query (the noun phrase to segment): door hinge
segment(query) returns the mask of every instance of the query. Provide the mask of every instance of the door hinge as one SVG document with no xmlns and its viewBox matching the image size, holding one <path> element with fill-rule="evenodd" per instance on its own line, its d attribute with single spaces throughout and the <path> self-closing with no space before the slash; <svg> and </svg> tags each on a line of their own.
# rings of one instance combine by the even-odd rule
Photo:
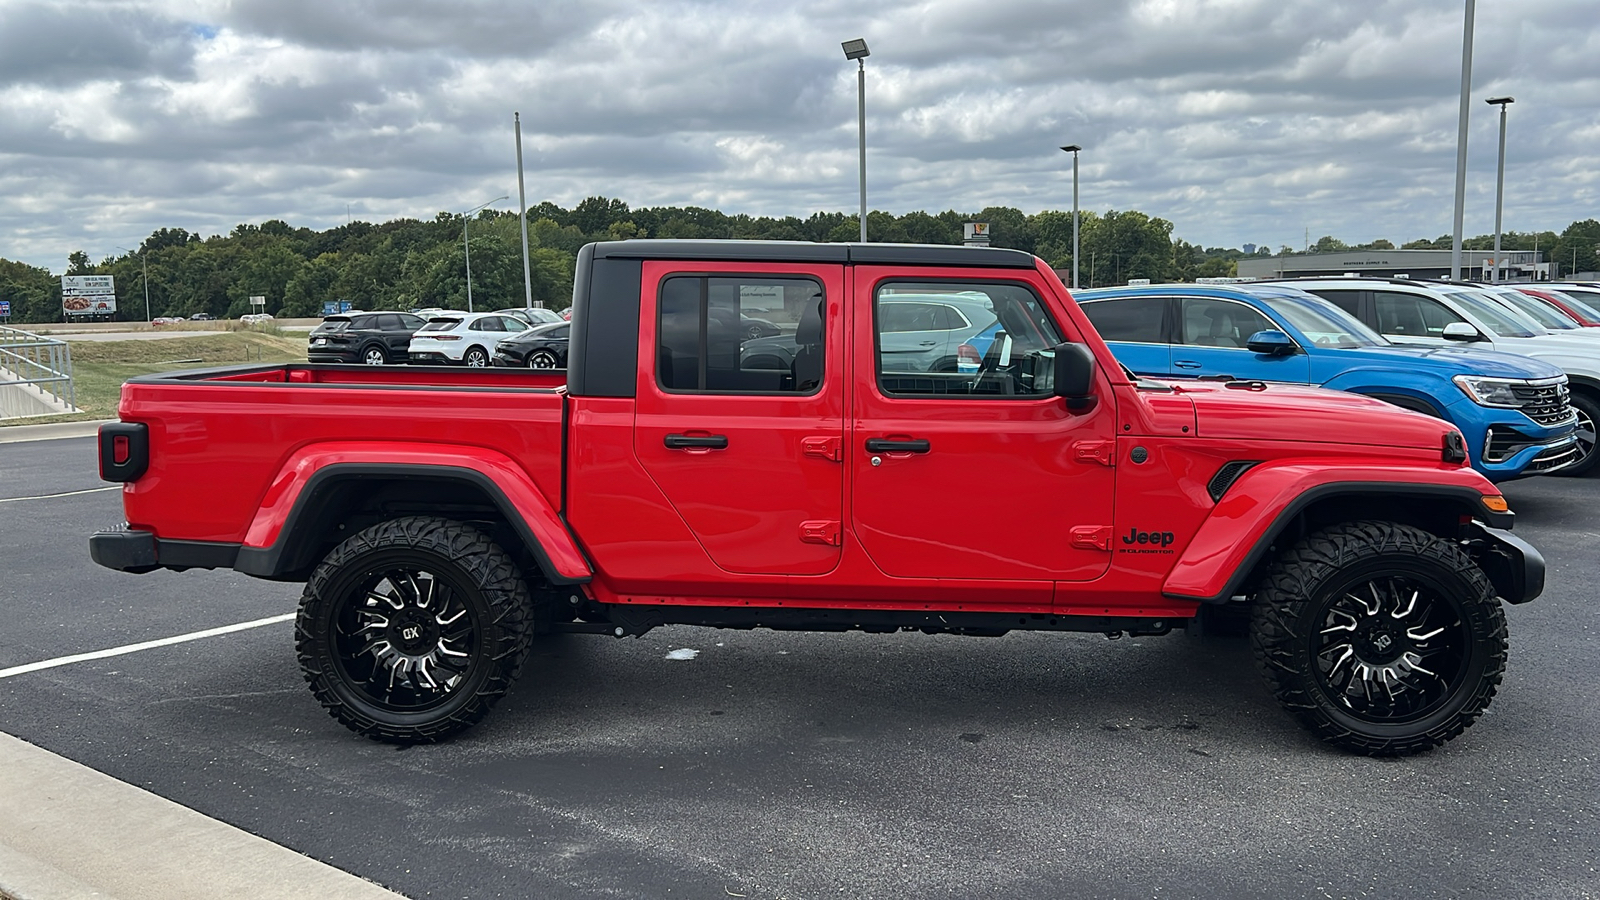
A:
<svg viewBox="0 0 1600 900">
<path fill-rule="evenodd" d="M 842 460 L 842 439 L 838 437 L 806 437 L 801 440 L 803 455 L 838 462 Z"/>
<path fill-rule="evenodd" d="M 1070 543 L 1072 547 L 1083 549 L 1096 549 L 1104 551 L 1111 551 L 1112 525 L 1087 525 L 1085 526 L 1075 526 L 1070 529 Z"/>
<path fill-rule="evenodd" d="M 801 542 L 820 544 L 830 546 L 840 546 L 842 542 L 842 532 L 840 520 L 807 520 L 800 523 L 800 538 Z M 1108 541 L 1110 530 L 1107 526 Z"/>
<path fill-rule="evenodd" d="M 1095 462 L 1109 467 L 1115 465 L 1114 442 L 1107 440 L 1095 440 L 1093 441 L 1080 441 L 1073 444 L 1074 457 L 1077 462 Z"/>
</svg>

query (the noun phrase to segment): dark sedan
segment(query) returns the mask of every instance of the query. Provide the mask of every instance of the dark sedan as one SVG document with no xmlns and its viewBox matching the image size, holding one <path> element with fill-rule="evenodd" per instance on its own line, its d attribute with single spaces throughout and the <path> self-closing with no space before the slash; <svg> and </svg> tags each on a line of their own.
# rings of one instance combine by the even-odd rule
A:
<svg viewBox="0 0 1600 900">
<path fill-rule="evenodd" d="M 569 336 L 571 326 L 569 322 L 559 322 L 535 327 L 517 336 L 503 340 L 497 346 L 493 364 L 502 367 L 525 367 L 539 369 L 565 369 L 567 365 Z"/>
<path fill-rule="evenodd" d="M 406 362 L 411 336 L 426 323 L 419 316 L 398 312 L 354 313 L 328 316 L 309 334 L 308 359 L 312 362 L 362 363 L 370 365 L 381 365 L 391 362 Z"/>
</svg>

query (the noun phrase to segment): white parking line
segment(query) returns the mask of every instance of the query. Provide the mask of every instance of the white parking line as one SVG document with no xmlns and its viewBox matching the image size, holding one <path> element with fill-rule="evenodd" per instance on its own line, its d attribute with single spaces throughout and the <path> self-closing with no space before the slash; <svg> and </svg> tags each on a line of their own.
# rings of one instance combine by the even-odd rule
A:
<svg viewBox="0 0 1600 900">
<path fill-rule="evenodd" d="M 6 498 L 0 498 L 0 503 L 5 503 L 29 500 L 38 500 L 81 495 L 122 489 L 120 484 L 111 486 L 52 494 L 22 497 Z"/>
<path fill-rule="evenodd" d="M 45 669 L 122 655 L 140 651 L 232 633 L 293 620 L 297 614 L 289 613 L 276 616 L 165 638 L 103 650 L 52 659 L 0 670 L 0 680 Z"/>
</svg>

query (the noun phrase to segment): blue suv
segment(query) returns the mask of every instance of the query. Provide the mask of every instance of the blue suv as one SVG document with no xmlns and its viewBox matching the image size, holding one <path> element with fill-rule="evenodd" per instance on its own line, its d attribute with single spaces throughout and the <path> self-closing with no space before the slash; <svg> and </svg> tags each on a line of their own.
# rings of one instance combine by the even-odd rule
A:
<svg viewBox="0 0 1600 900">
<path fill-rule="evenodd" d="M 1570 465 L 1579 455 L 1565 374 L 1555 365 L 1516 354 L 1448 347 L 1435 348 L 1395 346 L 1334 305 L 1306 291 L 1280 285 L 1235 284 L 1224 286 L 1179 284 L 1079 291 L 1073 296 L 1120 361 L 1136 373 L 1158 378 L 1231 378 L 1311 385 L 1363 394 L 1452 422 L 1466 437 L 1473 466 L 1494 482 L 1548 472 Z"/>
</svg>

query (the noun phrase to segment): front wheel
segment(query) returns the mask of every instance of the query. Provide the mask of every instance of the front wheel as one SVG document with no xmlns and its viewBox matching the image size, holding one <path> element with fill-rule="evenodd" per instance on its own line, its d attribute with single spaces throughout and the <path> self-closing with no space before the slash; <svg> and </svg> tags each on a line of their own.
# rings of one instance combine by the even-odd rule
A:
<svg viewBox="0 0 1600 900">
<path fill-rule="evenodd" d="M 1324 741 L 1350 751 L 1375 756 L 1409 755 L 1443 744 L 1461 733 L 1486 710 L 1503 676 L 1507 652 L 1506 621 L 1490 582 L 1461 546 L 1416 528 L 1389 521 L 1340 524 L 1299 541 L 1274 564 L 1255 604 L 1251 637 L 1256 659 L 1280 702 Z"/>
<path fill-rule="evenodd" d="M 481 720 L 515 680 L 527 651 L 531 622 L 532 597 L 513 560 L 483 533 L 460 522 L 416 516 L 381 522 L 353 536 L 334 549 L 313 572 L 303 594 L 296 624 L 297 650 L 302 671 L 316 698 L 337 720 L 355 732 L 382 741 L 405 744 L 432 742 L 452 736 Z"/>
<path fill-rule="evenodd" d="M 1580 454 L 1579 459 L 1572 464 L 1551 474 L 1567 476 L 1580 476 L 1589 474 L 1600 459 L 1600 455 L 1597 451 L 1596 426 L 1600 421 L 1600 404 L 1589 394 L 1574 391 L 1569 398 L 1577 419 L 1576 432 Z"/>
<path fill-rule="evenodd" d="M 465 354 L 463 360 L 465 364 L 470 367 L 486 367 L 489 363 L 489 358 L 487 353 L 484 349 L 475 346 L 468 349 Z"/>
</svg>

